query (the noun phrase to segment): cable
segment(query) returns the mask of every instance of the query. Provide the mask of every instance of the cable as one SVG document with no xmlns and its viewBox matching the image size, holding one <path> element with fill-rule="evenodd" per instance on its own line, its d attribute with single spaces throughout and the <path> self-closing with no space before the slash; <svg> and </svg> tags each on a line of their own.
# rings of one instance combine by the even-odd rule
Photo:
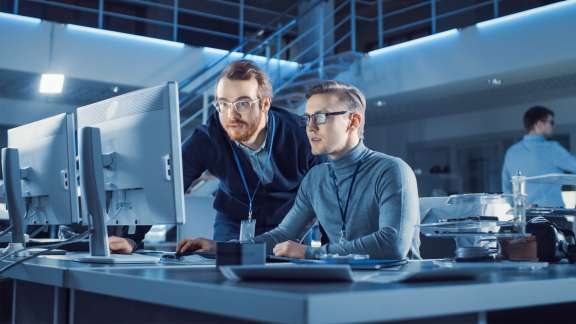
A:
<svg viewBox="0 0 576 324">
<path fill-rule="evenodd" d="M 47 231 L 48 227 L 47 225 L 40 225 L 40 227 L 38 228 L 29 235 L 30 238 L 34 238 L 39 234 L 44 231 L 45 232 Z"/>
<path fill-rule="evenodd" d="M 32 255 L 36 256 L 45 253 L 64 245 L 81 240 L 90 234 L 90 230 L 85 232 L 77 235 L 64 241 L 56 243 L 24 248 L 5 255 L 0 258 L 0 262 L 12 256 L 29 249 L 36 248 L 44 248 L 48 249 Z M 4 268 L 0 269 L 0 273 L 2 273 Z M 14 262 L 20 263 L 21 259 Z M 28 260 L 26 257 L 25 259 L 24 261 Z"/>
<path fill-rule="evenodd" d="M 0 237 L 1 237 L 10 232 L 13 227 L 13 225 L 9 225 L 8 227 L 1 232 L 0 233 Z"/>
<path fill-rule="evenodd" d="M 42 248 L 46 248 L 46 250 L 35 253 L 31 255 L 18 260 L 10 264 L 0 268 L 0 275 L 11 268 L 17 265 L 41 255 L 45 254 L 54 249 L 66 244 L 80 240 L 89 235 L 91 231 L 87 231 L 74 237 L 62 242 L 56 244 L 52 244 L 41 246 Z M 9 256 L 17 253 L 28 248 L 24 249 L 14 252 L 8 255 Z M 3 258 L 2 261 L 5 257 Z"/>
</svg>

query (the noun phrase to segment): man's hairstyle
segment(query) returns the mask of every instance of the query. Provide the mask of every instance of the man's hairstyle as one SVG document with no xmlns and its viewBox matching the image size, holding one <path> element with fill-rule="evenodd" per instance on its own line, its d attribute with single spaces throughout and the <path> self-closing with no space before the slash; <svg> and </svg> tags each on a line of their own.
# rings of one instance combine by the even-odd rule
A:
<svg viewBox="0 0 576 324">
<path fill-rule="evenodd" d="M 347 109 L 352 111 L 359 112 L 363 116 L 361 125 L 360 125 L 358 134 L 359 134 L 361 141 L 364 137 L 364 129 L 365 119 L 366 101 L 365 97 L 361 91 L 354 86 L 350 84 L 334 80 L 329 80 L 320 83 L 310 88 L 306 95 L 307 100 L 314 95 L 323 94 L 327 94 L 336 95 L 342 103 L 343 102 Z"/>
<path fill-rule="evenodd" d="M 272 86 L 266 73 L 253 62 L 249 60 L 239 60 L 231 63 L 222 71 L 217 81 L 217 85 L 224 77 L 230 80 L 250 80 L 253 78 L 258 82 L 258 94 L 259 98 L 272 98 Z"/>
<path fill-rule="evenodd" d="M 535 125 L 539 121 L 544 121 L 550 116 L 554 116 L 554 112 L 546 107 L 540 106 L 534 106 L 527 110 L 524 115 L 523 120 L 524 126 L 527 131 L 531 131 Z"/>
</svg>

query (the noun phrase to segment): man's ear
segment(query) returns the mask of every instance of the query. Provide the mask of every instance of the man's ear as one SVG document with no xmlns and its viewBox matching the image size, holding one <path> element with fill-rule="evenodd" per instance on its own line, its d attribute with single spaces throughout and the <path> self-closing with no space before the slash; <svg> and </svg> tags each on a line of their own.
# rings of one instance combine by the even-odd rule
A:
<svg viewBox="0 0 576 324">
<path fill-rule="evenodd" d="M 540 131 L 542 128 L 545 122 L 546 121 L 540 120 L 538 120 L 534 125 L 532 129 L 532 130 L 536 131 Z"/>
<path fill-rule="evenodd" d="M 268 112 L 268 111 L 271 106 L 271 104 L 272 98 L 268 97 L 265 97 L 261 99 L 261 110 L 264 112 Z"/>
<path fill-rule="evenodd" d="M 362 122 L 362 117 L 360 113 L 358 112 L 354 112 L 350 114 L 350 124 L 349 128 L 353 130 L 357 130 L 360 126 Z"/>
</svg>

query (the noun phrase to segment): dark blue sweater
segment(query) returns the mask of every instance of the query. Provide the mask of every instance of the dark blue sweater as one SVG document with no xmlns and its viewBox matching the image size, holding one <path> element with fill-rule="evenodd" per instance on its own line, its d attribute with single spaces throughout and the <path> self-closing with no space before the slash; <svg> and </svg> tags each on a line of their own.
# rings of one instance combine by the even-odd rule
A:
<svg viewBox="0 0 576 324">
<path fill-rule="evenodd" d="M 274 177 L 271 183 L 264 185 L 260 185 L 253 202 L 253 216 L 257 221 L 257 233 L 274 228 L 280 223 L 292 205 L 301 181 L 309 169 L 326 159 L 312 155 L 304 126 L 296 115 L 281 109 L 271 108 L 269 112 L 268 125 L 268 131 L 273 117 L 276 123 L 273 141 L 271 161 L 274 171 Z M 221 125 L 218 114 L 212 114 L 207 124 L 197 128 L 193 134 L 183 145 L 182 151 L 184 187 L 186 188 L 206 170 L 219 179 L 220 183 L 215 199 L 214 208 L 221 214 L 239 223 L 241 219 L 246 219 L 248 214 L 248 199 L 237 167 L 231 149 L 233 143 Z M 251 192 L 252 193 L 258 182 L 258 176 L 253 170 L 248 158 L 238 150 L 237 152 Z M 276 195 L 272 193 L 288 193 L 288 195 Z M 270 148 L 267 137 L 266 147 Z"/>
</svg>

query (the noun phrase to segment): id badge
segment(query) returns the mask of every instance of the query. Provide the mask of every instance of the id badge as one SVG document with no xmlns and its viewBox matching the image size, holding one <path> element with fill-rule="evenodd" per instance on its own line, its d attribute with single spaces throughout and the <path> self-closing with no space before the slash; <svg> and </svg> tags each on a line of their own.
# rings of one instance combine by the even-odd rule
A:
<svg viewBox="0 0 576 324">
<path fill-rule="evenodd" d="M 346 235 L 345 230 L 341 230 L 340 233 L 339 244 L 341 244 L 346 241 L 345 237 Z"/>
<path fill-rule="evenodd" d="M 246 219 L 241 221 L 240 234 L 239 241 L 242 242 L 250 242 L 255 238 L 256 219 Z"/>
</svg>

